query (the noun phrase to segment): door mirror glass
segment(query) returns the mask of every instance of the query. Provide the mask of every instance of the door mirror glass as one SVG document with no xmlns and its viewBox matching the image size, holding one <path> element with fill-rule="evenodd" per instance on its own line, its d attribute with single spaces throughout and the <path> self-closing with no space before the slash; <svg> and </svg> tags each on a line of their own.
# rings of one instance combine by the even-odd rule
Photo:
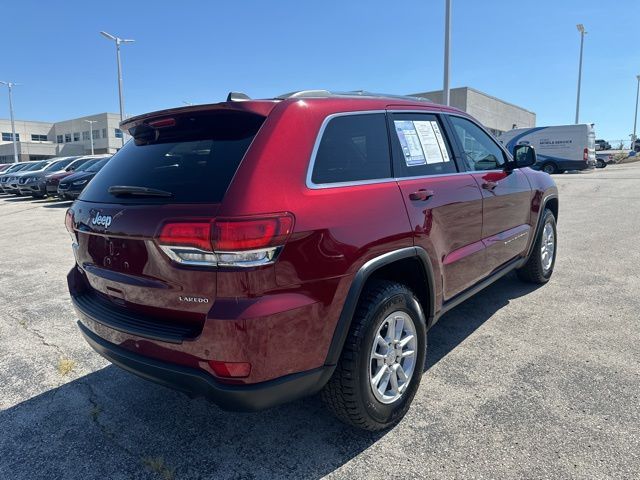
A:
<svg viewBox="0 0 640 480">
<path fill-rule="evenodd" d="M 531 166 L 536 163 L 536 154 L 535 150 L 532 146 L 528 145 L 516 145 L 513 150 L 513 156 L 514 160 L 515 168 L 521 168 Z"/>
</svg>

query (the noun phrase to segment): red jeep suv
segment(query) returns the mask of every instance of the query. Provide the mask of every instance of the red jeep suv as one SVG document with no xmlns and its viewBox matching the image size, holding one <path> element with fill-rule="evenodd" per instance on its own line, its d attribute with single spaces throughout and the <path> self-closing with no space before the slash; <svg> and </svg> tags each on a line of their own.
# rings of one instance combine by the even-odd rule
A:
<svg viewBox="0 0 640 480">
<path fill-rule="evenodd" d="M 127 119 L 121 127 L 133 137 L 94 178 L 67 212 L 66 225 L 72 237 L 76 264 L 67 277 L 82 334 L 96 351 L 118 366 L 144 378 L 210 400 L 227 409 L 257 410 L 319 392 L 326 404 L 341 420 L 365 429 L 379 430 L 397 423 L 407 411 L 422 378 L 428 330 L 442 314 L 512 270 L 525 280 L 543 284 L 551 277 L 556 253 L 557 190 L 549 175 L 526 168 L 536 162 L 533 148 L 522 145 L 508 153 L 479 123 L 461 111 L 412 98 L 356 93 L 338 94 L 325 91 L 302 91 L 267 100 L 251 100 L 244 94 L 231 93 L 225 102 L 166 110 Z"/>
</svg>

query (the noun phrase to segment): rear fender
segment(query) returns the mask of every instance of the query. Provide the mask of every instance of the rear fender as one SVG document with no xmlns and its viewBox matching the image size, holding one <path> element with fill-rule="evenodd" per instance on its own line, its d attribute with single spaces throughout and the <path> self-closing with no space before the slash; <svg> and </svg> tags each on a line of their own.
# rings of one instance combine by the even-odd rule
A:
<svg viewBox="0 0 640 480">
<path fill-rule="evenodd" d="M 349 290 L 332 339 L 324 365 L 336 365 L 339 359 L 351 325 L 360 296 L 367 281 L 376 270 L 403 259 L 416 258 L 420 260 L 427 278 L 429 296 L 428 303 L 428 309 L 425 313 L 428 327 L 432 324 L 435 317 L 436 297 L 433 270 L 427 251 L 419 247 L 407 247 L 383 254 L 365 263 L 356 273 Z"/>
</svg>

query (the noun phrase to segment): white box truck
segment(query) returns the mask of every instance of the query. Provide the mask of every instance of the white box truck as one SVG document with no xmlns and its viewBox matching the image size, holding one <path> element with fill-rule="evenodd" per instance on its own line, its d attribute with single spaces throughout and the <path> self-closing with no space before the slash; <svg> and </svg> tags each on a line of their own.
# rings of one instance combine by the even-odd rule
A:
<svg viewBox="0 0 640 480">
<path fill-rule="evenodd" d="M 577 124 L 573 125 L 564 125 L 515 129 L 501 134 L 498 138 L 511 153 L 514 146 L 522 144 L 534 146 L 537 156 L 537 162 L 532 168 L 542 170 L 550 174 L 563 172 L 569 170 L 582 170 L 595 167 L 596 163 L 595 144 L 595 132 L 592 124 Z"/>
</svg>

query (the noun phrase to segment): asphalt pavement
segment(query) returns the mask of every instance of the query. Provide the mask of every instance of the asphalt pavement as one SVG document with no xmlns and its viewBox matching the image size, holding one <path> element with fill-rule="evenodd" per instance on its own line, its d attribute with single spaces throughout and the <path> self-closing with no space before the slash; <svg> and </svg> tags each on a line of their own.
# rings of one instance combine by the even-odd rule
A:
<svg viewBox="0 0 640 480">
<path fill-rule="evenodd" d="M 639 478 L 640 463 L 640 163 L 610 166 L 590 173 L 554 176 L 560 191 L 559 242 L 555 274 L 548 284 L 539 288 L 520 282 L 511 274 L 445 315 L 430 332 L 424 378 L 409 413 L 398 426 L 382 434 L 361 433 L 333 419 L 315 396 L 264 412 L 247 414 L 227 413 L 208 403 L 141 380 L 109 364 L 91 350 L 78 333 L 66 288 L 66 274 L 73 264 L 70 239 L 64 227 L 64 214 L 68 203 L 0 195 L 0 479 L 187 479 L 360 478 L 364 479 L 447 478 Z"/>
</svg>

